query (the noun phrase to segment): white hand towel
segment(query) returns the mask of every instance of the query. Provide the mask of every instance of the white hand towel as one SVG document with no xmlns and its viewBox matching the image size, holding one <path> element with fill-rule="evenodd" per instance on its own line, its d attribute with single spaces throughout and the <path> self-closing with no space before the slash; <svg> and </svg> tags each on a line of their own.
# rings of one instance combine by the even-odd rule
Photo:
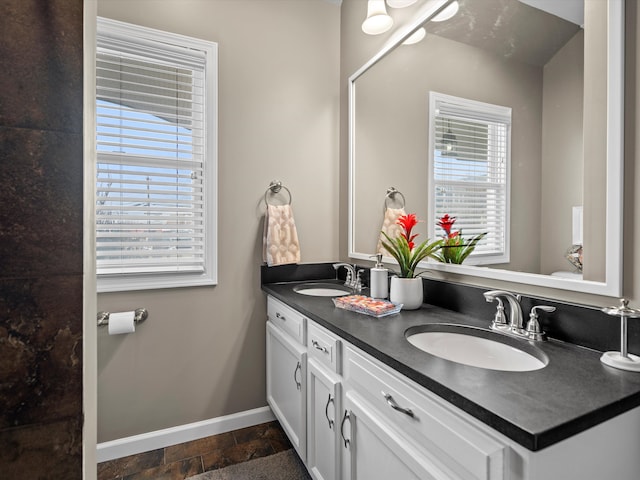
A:
<svg viewBox="0 0 640 480">
<path fill-rule="evenodd" d="M 396 223 L 400 216 L 406 215 L 404 208 L 385 208 L 384 217 L 381 231 L 386 233 L 392 239 L 397 237 L 402 231 L 402 227 Z M 382 240 L 386 240 L 381 232 L 378 242 L 376 253 L 381 253 L 385 256 L 390 256 L 390 253 L 386 250 L 382 244 Z"/>
<path fill-rule="evenodd" d="M 291 205 L 272 205 L 268 204 L 265 216 L 265 220 L 263 242 L 263 260 L 270 266 L 299 263 L 300 261 L 300 247 Z"/>
</svg>

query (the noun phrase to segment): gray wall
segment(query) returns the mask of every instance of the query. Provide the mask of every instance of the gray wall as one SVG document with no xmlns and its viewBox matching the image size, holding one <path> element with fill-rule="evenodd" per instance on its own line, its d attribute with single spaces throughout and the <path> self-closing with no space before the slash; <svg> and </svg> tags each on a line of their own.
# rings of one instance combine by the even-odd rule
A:
<svg viewBox="0 0 640 480">
<path fill-rule="evenodd" d="M 340 6 L 321 0 L 98 0 L 98 14 L 105 17 L 219 42 L 219 250 L 219 285 L 209 288 L 188 288 L 98 295 L 98 310 L 119 311 L 147 307 L 150 319 L 133 334 L 109 337 L 105 331 L 98 331 L 98 441 L 101 442 L 265 406 L 265 298 L 260 289 L 261 249 L 265 191 L 271 180 L 280 179 L 291 191 L 303 262 L 332 261 L 338 257 L 338 159 Z"/>
<path fill-rule="evenodd" d="M 583 205 L 583 185 L 584 179 L 583 156 L 584 42 L 584 35 L 582 30 L 558 52 L 544 68 L 542 155 L 542 181 L 540 242 L 541 248 L 541 274 L 549 274 L 555 271 L 569 271 L 573 270 L 563 255 L 572 243 L 572 207 Z"/>
<path fill-rule="evenodd" d="M 601 280 L 605 278 L 605 261 L 599 253 L 605 251 L 607 234 L 604 227 L 606 216 L 606 189 L 602 188 L 602 179 L 606 178 L 606 170 L 601 159 L 606 158 L 607 150 L 606 136 L 601 134 L 607 130 L 606 113 L 607 76 L 600 67 L 607 59 L 606 22 L 606 2 L 585 1 L 585 23 L 594 27 L 585 31 L 585 51 L 590 53 L 585 58 L 584 72 L 585 78 L 585 98 L 593 101 L 586 100 L 584 106 L 584 211 L 589 213 L 584 218 L 584 263 L 583 274 L 586 279 Z M 633 244 L 626 243 L 628 248 Z M 636 4 L 630 0 L 628 4 Z"/>
</svg>

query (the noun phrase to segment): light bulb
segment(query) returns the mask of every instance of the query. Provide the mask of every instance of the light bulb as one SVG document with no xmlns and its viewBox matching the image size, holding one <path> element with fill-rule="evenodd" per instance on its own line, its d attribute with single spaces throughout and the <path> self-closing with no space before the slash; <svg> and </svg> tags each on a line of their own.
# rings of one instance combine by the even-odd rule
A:
<svg viewBox="0 0 640 480">
<path fill-rule="evenodd" d="M 418 0 L 387 0 L 387 5 L 392 8 L 404 8 L 409 6 L 415 3 Z"/>
<path fill-rule="evenodd" d="M 389 30 L 393 24 L 393 19 L 387 14 L 384 0 L 368 0 L 367 17 L 362 24 L 362 29 L 365 34 L 375 35 L 383 33 Z"/>
<path fill-rule="evenodd" d="M 450 4 L 443 10 L 441 12 L 431 19 L 431 21 L 438 22 L 442 22 L 448 20 L 454 16 L 458 12 L 459 8 L 459 4 L 457 0 Z"/>
<path fill-rule="evenodd" d="M 411 45 L 419 42 L 424 38 L 426 34 L 426 30 L 423 28 L 421 28 L 417 30 L 411 35 L 403 42 L 403 45 Z"/>
</svg>

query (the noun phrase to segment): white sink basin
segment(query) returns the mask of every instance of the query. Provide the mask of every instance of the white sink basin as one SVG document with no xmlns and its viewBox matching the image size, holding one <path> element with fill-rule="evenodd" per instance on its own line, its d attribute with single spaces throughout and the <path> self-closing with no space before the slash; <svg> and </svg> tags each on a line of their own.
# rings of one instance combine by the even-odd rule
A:
<svg viewBox="0 0 640 480">
<path fill-rule="evenodd" d="M 457 325 L 439 324 L 433 324 L 409 328 L 405 333 L 407 340 L 417 348 L 432 355 L 451 361 L 475 367 L 493 370 L 508 371 L 531 371 L 544 368 L 548 363 L 548 359 L 544 353 L 535 347 L 517 340 L 489 331 L 476 328 Z"/>
<path fill-rule="evenodd" d="M 329 283 L 307 283 L 307 284 L 295 286 L 293 290 L 297 293 L 304 295 L 326 297 L 344 296 L 352 293 L 351 289 L 341 285 Z"/>
</svg>

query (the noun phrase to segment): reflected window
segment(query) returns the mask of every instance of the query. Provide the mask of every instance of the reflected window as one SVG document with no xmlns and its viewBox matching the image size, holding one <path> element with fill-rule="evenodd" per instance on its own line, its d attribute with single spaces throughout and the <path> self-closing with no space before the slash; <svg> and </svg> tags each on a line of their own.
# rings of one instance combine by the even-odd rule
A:
<svg viewBox="0 0 640 480">
<path fill-rule="evenodd" d="M 446 214 L 457 218 L 455 226 L 467 238 L 486 232 L 485 236 L 465 263 L 478 265 L 504 263 L 509 261 L 509 230 L 508 226 L 511 112 L 510 108 L 488 104 L 434 92 L 430 92 L 430 187 L 429 191 L 433 192 L 429 207 L 429 235 L 433 237 L 445 234 L 436 225 L 439 218 Z"/>
</svg>

